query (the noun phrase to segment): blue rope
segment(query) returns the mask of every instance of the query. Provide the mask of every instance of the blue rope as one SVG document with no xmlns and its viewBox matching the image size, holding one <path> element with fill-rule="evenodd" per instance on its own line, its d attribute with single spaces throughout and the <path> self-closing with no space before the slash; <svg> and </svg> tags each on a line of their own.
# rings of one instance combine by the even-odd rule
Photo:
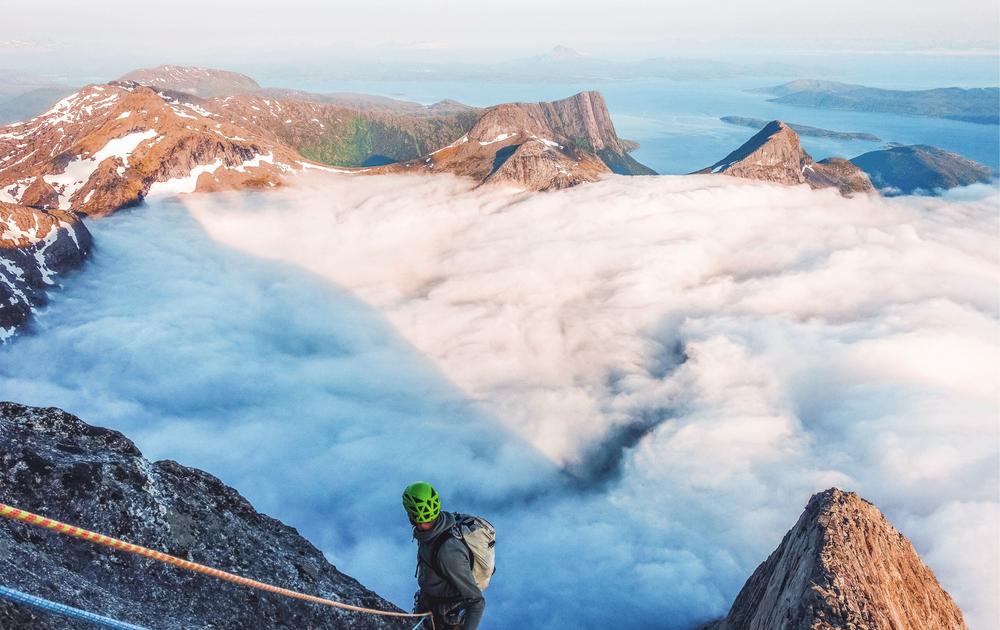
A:
<svg viewBox="0 0 1000 630">
<path fill-rule="evenodd" d="M 31 595 L 0 585 L 0 596 L 19 603 L 24 604 L 65 616 L 85 620 L 100 626 L 122 630 L 148 630 L 143 627 L 119 621 Z"/>
</svg>

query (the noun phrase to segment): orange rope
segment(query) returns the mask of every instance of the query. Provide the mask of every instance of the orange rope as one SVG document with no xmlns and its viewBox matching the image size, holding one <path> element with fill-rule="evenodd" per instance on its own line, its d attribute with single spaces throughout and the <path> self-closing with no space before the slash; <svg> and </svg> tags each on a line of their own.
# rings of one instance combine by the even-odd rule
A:
<svg viewBox="0 0 1000 630">
<path fill-rule="evenodd" d="M 59 533 L 156 560 L 184 569 L 207 575 L 233 583 L 306 601 L 356 612 L 396 617 L 426 617 L 431 619 L 431 629 L 435 628 L 432 613 L 409 613 L 379 610 L 362 607 L 302 593 L 243 577 L 207 566 L 185 560 L 157 551 L 136 545 L 44 517 L 0 503 L 0 516 L 52 530 Z"/>
</svg>

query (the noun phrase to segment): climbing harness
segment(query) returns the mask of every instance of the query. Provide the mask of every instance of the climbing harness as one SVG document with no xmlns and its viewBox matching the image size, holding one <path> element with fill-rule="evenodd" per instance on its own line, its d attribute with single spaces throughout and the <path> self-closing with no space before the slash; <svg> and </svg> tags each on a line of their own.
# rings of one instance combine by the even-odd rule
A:
<svg viewBox="0 0 1000 630">
<path fill-rule="evenodd" d="M 180 568 L 210 576 L 233 583 L 302 600 L 345 610 L 382 616 L 413 618 L 420 617 L 431 620 L 431 630 L 435 630 L 432 613 L 410 613 L 380 610 L 362 607 L 302 593 L 240 576 L 211 567 L 188 561 L 160 552 L 67 524 L 0 503 L 0 516 L 32 525 L 49 529 L 58 533 L 89 541 L 115 549 L 157 560 Z"/>
<path fill-rule="evenodd" d="M 123 622 L 62 604 L 54 602 L 7 587 L 0 586 L 0 597 L 16 602 L 58 614 L 67 617 L 79 619 L 101 626 L 118 630 L 148 630 L 143 627 Z"/>
</svg>

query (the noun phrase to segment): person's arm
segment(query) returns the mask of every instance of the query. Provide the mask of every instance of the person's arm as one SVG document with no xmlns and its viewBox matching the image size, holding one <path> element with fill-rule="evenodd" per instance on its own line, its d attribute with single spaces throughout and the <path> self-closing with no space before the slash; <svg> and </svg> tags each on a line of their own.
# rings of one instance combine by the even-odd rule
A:
<svg viewBox="0 0 1000 630">
<path fill-rule="evenodd" d="M 476 630 L 483 615 L 485 604 L 485 599 L 475 580 L 470 567 L 470 560 L 469 551 L 462 542 L 457 540 L 445 542 L 440 551 L 439 564 L 445 578 L 455 587 L 463 601 L 462 604 L 465 609 L 465 618 L 463 630 Z"/>
</svg>

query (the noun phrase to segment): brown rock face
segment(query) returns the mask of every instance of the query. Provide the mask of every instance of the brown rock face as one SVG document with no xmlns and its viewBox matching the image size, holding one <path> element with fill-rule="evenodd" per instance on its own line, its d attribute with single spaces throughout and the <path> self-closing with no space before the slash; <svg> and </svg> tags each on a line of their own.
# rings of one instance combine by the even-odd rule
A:
<svg viewBox="0 0 1000 630">
<path fill-rule="evenodd" d="M 876 507 L 855 494 L 834 488 L 813 496 L 797 523 L 785 536 L 778 548 L 756 570 L 741 590 L 726 618 L 707 627 L 714 630 L 966 630 L 962 614 L 949 595 L 941 588 L 932 572 L 920 559 L 910 542 L 894 528 Z"/>
<path fill-rule="evenodd" d="M 790 185 L 806 183 L 815 188 L 835 187 L 843 194 L 874 191 L 874 187 L 865 173 L 846 160 L 831 158 L 818 163 L 802 149 L 798 134 L 782 121 L 772 121 L 743 145 L 718 162 L 698 173 L 724 174 L 744 178 Z"/>
<path fill-rule="evenodd" d="M 22 205 L 45 209 L 58 208 L 59 202 L 59 195 L 51 185 L 44 181 L 43 177 L 36 177 L 32 183 L 26 188 L 21 200 Z"/>
</svg>

